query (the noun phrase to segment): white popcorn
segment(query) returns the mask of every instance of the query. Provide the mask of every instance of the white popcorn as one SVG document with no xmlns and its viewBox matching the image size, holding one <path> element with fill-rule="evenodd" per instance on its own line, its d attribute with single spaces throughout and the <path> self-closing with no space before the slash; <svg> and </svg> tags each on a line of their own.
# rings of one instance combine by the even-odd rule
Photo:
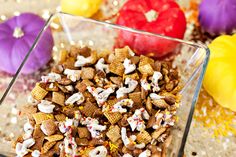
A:
<svg viewBox="0 0 236 157">
<path fill-rule="evenodd" d="M 72 85 L 68 85 L 64 87 L 69 91 L 73 92 L 74 90 L 73 86 Z"/>
<path fill-rule="evenodd" d="M 99 146 L 93 149 L 89 152 L 89 157 L 106 157 L 108 152 L 107 151 L 106 147 L 104 146 Z"/>
<path fill-rule="evenodd" d="M 105 62 L 104 58 L 101 58 L 101 60 L 100 58 L 95 66 L 96 70 L 98 71 L 98 70 L 102 71 L 106 73 L 109 73 L 109 66 L 106 64 L 103 63 Z"/>
<path fill-rule="evenodd" d="M 128 88 L 124 87 L 119 88 L 116 92 L 116 97 L 119 98 L 123 97 L 124 95 L 134 91 L 138 84 L 138 82 L 137 81 L 130 78 L 126 78 L 125 80 L 125 84 L 128 85 Z"/>
<path fill-rule="evenodd" d="M 134 157 L 128 153 L 127 153 L 122 156 L 124 157 Z"/>
<path fill-rule="evenodd" d="M 143 108 L 139 109 L 136 109 L 134 114 L 130 117 L 127 120 L 130 125 L 130 126 L 133 132 L 136 128 L 138 131 L 142 131 L 141 130 L 146 128 L 145 123 L 143 120 L 143 118 L 147 120 L 150 118 L 150 117 L 147 111 Z"/>
<path fill-rule="evenodd" d="M 50 72 L 52 73 L 50 73 L 46 76 L 42 76 L 41 78 L 42 82 L 48 83 L 49 82 L 53 83 L 54 82 L 62 80 L 61 79 L 61 75 L 56 73 Z"/>
<path fill-rule="evenodd" d="M 39 150 L 35 150 L 31 153 L 32 157 L 40 157 L 40 151 Z"/>
<path fill-rule="evenodd" d="M 145 81 L 143 78 L 141 81 L 141 86 L 144 90 L 149 91 L 147 90 L 151 90 L 151 84 L 149 83 L 148 82 L 145 78 Z"/>
<path fill-rule="evenodd" d="M 155 120 L 156 118 L 155 123 L 152 127 L 154 129 L 158 129 L 161 125 L 161 123 L 163 119 L 164 114 L 162 113 L 158 113 L 158 111 L 155 115 Z"/>
<path fill-rule="evenodd" d="M 41 101 L 38 105 L 39 112 L 40 111 L 44 113 L 52 113 L 54 108 L 55 108 L 55 105 L 52 104 L 52 102 L 45 100 L 41 100 Z"/>
<path fill-rule="evenodd" d="M 91 63 L 92 59 L 92 56 L 90 56 L 86 58 L 84 56 L 78 55 L 77 58 L 77 60 L 74 65 L 76 67 L 82 67 L 87 64 L 90 63 Z"/>
<path fill-rule="evenodd" d="M 80 79 L 81 71 L 82 70 L 77 70 L 65 69 L 64 72 L 65 75 L 67 75 L 67 78 L 71 80 L 73 82 L 75 82 Z"/>
<path fill-rule="evenodd" d="M 155 93 L 150 93 L 150 95 L 149 95 L 152 100 L 157 100 L 165 98 L 164 96 L 161 96 Z"/>
<path fill-rule="evenodd" d="M 74 119 L 66 119 L 66 121 L 64 122 L 60 122 L 59 125 L 59 129 L 61 133 L 66 133 L 68 131 L 70 131 L 68 130 L 72 127 L 70 126 L 76 126 L 77 127 L 79 123 L 79 120 L 78 122 L 79 119 L 72 118 Z M 78 112 L 77 112 L 77 113 L 81 114 Z"/>
<path fill-rule="evenodd" d="M 147 91 L 152 89 L 153 92 L 157 92 L 161 89 L 160 88 L 158 84 L 158 80 L 162 77 L 162 74 L 160 72 L 156 71 L 155 71 L 152 77 L 152 81 L 151 83 L 147 83 L 149 82 L 145 79 L 142 79 L 141 82 L 141 87 L 146 90 L 147 90 Z"/>
<path fill-rule="evenodd" d="M 66 105 L 74 104 L 75 102 L 79 105 L 84 102 L 85 99 L 82 93 L 78 92 L 79 93 L 76 93 L 69 97 L 65 102 Z"/>
<path fill-rule="evenodd" d="M 24 133 L 23 138 L 25 140 L 31 138 L 32 136 L 33 131 L 34 129 L 32 125 L 28 122 L 26 123 L 25 123 L 23 128 L 24 128 L 25 135 Z"/>
<path fill-rule="evenodd" d="M 16 146 L 15 151 L 17 155 L 17 157 L 21 157 L 25 156 L 28 152 L 28 150 L 25 146 L 24 148 L 22 143 L 17 143 Z"/>
<path fill-rule="evenodd" d="M 132 107 L 134 102 L 133 103 L 132 99 L 124 99 L 118 102 L 114 105 L 112 106 L 111 111 L 114 112 L 118 112 L 123 113 L 127 112 L 127 109 L 126 109 L 121 106 L 126 106 L 130 108 Z"/>
<path fill-rule="evenodd" d="M 150 157 L 151 155 L 151 151 L 147 149 L 148 150 L 143 151 L 139 156 L 140 157 Z"/>
<path fill-rule="evenodd" d="M 86 125 L 91 134 L 92 137 L 94 138 L 98 138 L 100 136 L 100 132 L 106 130 L 106 126 L 100 125 L 99 124 L 98 120 L 90 117 L 85 117 L 87 118 L 82 118 L 81 120 L 81 124 L 84 125 Z"/>
<path fill-rule="evenodd" d="M 136 65 L 131 63 L 131 59 L 130 61 L 127 57 L 124 61 L 123 65 L 124 65 L 125 70 L 125 74 L 128 74 L 132 72 L 136 69 Z"/>
<path fill-rule="evenodd" d="M 123 144 L 127 147 L 131 142 L 135 142 L 133 141 L 131 141 L 127 136 L 126 128 L 124 127 L 122 127 L 121 130 L 121 138 L 123 142 Z"/>
<path fill-rule="evenodd" d="M 101 87 L 96 88 L 89 86 L 88 85 L 87 89 L 94 97 L 96 100 L 99 106 L 101 106 L 101 104 L 102 104 L 106 101 L 110 94 L 112 94 L 115 90 L 114 88 L 110 87 L 107 89 L 99 88 Z"/>
<path fill-rule="evenodd" d="M 157 92 L 161 89 L 160 88 L 158 84 L 158 80 L 162 77 L 162 74 L 160 72 L 156 71 L 155 71 L 152 77 L 152 82 L 153 92 Z"/>
<path fill-rule="evenodd" d="M 141 149 L 145 148 L 146 144 L 145 146 L 145 143 L 139 143 L 141 144 L 136 144 L 135 147 L 139 149 Z"/>
<path fill-rule="evenodd" d="M 69 156 L 76 156 L 77 152 L 76 149 L 77 151 L 77 145 L 75 141 L 75 138 L 73 137 L 71 138 L 67 136 L 64 138 L 64 142 L 62 143 L 64 143 L 65 153 Z"/>
<path fill-rule="evenodd" d="M 121 130 L 121 138 L 123 142 L 123 143 L 127 148 L 129 145 L 130 144 L 134 144 L 135 146 L 135 148 L 142 149 L 145 147 L 145 143 L 142 143 L 138 144 L 135 142 L 137 137 L 135 135 L 131 135 L 128 139 L 127 134 L 127 132 L 125 127 L 122 127 Z"/>
</svg>

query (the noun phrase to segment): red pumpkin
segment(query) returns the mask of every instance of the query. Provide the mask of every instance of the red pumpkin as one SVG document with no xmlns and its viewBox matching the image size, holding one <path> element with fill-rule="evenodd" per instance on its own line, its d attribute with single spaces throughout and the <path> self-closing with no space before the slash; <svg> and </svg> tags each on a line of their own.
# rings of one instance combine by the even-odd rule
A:
<svg viewBox="0 0 236 157">
<path fill-rule="evenodd" d="M 30 13 L 22 13 L 22 14 L 9 19 L 3 23 L 0 24 L 0 70 L 11 74 L 15 74 L 15 73 L 21 64 L 26 55 L 29 51 L 39 33 L 44 26 L 45 22 L 42 18 L 37 15 Z M 51 58 L 51 54 L 54 43 L 50 28 L 47 28 L 44 32 L 36 47 L 34 48 L 29 57 L 22 70 L 22 73 L 27 74 L 34 72 L 46 64 Z"/>
<path fill-rule="evenodd" d="M 117 24 L 136 29 L 150 32 L 154 33 L 182 39 L 184 35 L 186 28 L 186 21 L 185 16 L 183 12 L 175 1 L 171 0 L 128 0 L 120 10 L 118 15 Z M 142 54 L 154 57 L 162 57 L 170 53 L 176 47 L 176 43 L 172 41 L 168 40 L 163 40 L 163 38 L 146 36 L 138 34 L 131 33 L 126 31 L 122 31 L 119 35 L 118 46 L 123 47 L 124 45 L 128 45 L 133 49 Z"/>
</svg>

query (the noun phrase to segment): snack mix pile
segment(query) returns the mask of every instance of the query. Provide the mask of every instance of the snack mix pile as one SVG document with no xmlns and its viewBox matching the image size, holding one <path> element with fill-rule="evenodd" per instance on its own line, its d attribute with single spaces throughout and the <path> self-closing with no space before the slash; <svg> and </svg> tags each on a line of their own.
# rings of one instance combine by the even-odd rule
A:
<svg viewBox="0 0 236 157">
<path fill-rule="evenodd" d="M 178 94 L 180 89 L 179 82 L 179 76 L 176 68 L 173 68 L 171 62 L 157 61 L 145 56 L 136 56 L 132 50 L 128 47 L 113 50 L 115 52 L 97 52 L 87 47 L 79 47 L 71 46 L 70 50 L 61 50 L 59 63 L 52 68 L 50 73 L 46 76 L 42 76 L 41 81 L 37 83 L 28 99 L 28 104 L 21 110 L 21 115 L 26 116 L 28 120 L 24 127 L 24 134 L 15 141 L 14 146 L 16 153 L 18 157 L 28 156 L 39 157 L 45 156 L 76 157 L 117 157 L 121 156 L 126 157 L 165 157 L 167 148 L 171 143 L 172 136 L 171 129 L 177 120 L 176 111 L 179 106 L 180 97 Z"/>
</svg>

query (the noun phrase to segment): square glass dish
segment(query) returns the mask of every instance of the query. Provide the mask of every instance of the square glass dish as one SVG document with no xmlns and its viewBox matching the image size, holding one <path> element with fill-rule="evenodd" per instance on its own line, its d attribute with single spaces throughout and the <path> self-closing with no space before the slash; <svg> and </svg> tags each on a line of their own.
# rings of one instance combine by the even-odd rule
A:
<svg viewBox="0 0 236 157">
<path fill-rule="evenodd" d="M 31 87 L 19 88 L 24 84 L 21 80 L 27 80 L 27 78 L 32 78 L 29 84 L 33 85 L 34 84 L 41 79 L 41 76 L 48 72 L 50 64 L 57 61 L 58 59 L 60 49 L 66 48 L 72 45 L 86 45 L 92 48 L 100 51 L 113 50 L 118 38 L 119 32 L 124 32 L 132 35 L 133 37 L 140 36 L 147 39 L 146 42 L 157 40 L 176 46 L 169 58 L 173 60 L 173 64 L 177 67 L 181 78 L 180 82 L 182 87 L 181 93 L 181 105 L 177 112 L 178 117 L 178 121 L 172 130 L 173 139 L 168 151 L 168 157 L 182 157 L 184 153 L 184 147 L 190 127 L 195 105 L 199 92 L 208 61 L 209 55 L 209 50 L 203 45 L 177 39 L 160 35 L 132 29 L 108 23 L 62 13 L 57 13 L 51 16 L 38 36 L 15 75 L 10 82 L 9 85 L 2 96 L 0 103 L 1 103 L 0 110 L 5 111 L 12 110 L 12 106 L 9 104 L 14 104 L 16 110 L 21 108 L 22 105 L 27 104 L 27 98 L 31 91 Z M 54 21 L 59 21 L 61 30 L 53 34 L 55 44 L 53 50 L 52 62 L 42 69 L 33 74 L 27 75 L 22 74 L 21 71 L 28 60 L 27 60 L 31 54 L 32 50 L 36 48 L 46 30 Z M 14 120 L 7 117 L 0 119 L 1 134 L 9 135 L 13 139 L 23 132 L 23 126 L 25 119 L 18 117 L 17 122 L 13 125 L 8 122 Z M 9 156 L 15 156 L 7 139 L 1 136 L 0 145 L 0 153 Z M 149 43 L 141 43 L 145 45 Z"/>
</svg>

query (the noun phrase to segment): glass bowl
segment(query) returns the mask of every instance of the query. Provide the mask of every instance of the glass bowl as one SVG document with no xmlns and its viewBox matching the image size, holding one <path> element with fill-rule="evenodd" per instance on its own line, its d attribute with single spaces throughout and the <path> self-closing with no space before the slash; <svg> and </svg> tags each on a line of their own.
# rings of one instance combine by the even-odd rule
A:
<svg viewBox="0 0 236 157">
<path fill-rule="evenodd" d="M 12 111 L 12 114 L 21 108 L 21 106 L 27 103 L 27 98 L 34 84 L 39 81 L 42 75 L 48 72 L 49 66 L 58 59 L 60 49 L 68 47 L 70 45 L 87 45 L 92 48 L 100 50 L 112 50 L 117 40 L 118 34 L 122 31 L 133 35 L 134 36 L 142 36 L 146 38 L 146 43 L 150 40 L 155 39 L 166 41 L 166 43 L 175 43 L 176 47 L 168 58 L 172 60 L 174 65 L 178 68 L 181 79 L 180 83 L 183 88 L 180 93 L 182 95 L 180 108 L 178 110 L 178 121 L 172 130 L 173 139 L 168 152 L 168 157 L 182 157 L 184 153 L 184 148 L 192 119 L 195 105 L 201 87 L 209 56 L 209 49 L 203 45 L 169 37 L 142 31 L 132 29 L 112 24 L 63 13 L 56 13 L 50 17 L 29 51 L 25 57 L 24 60 L 16 73 L 11 79 L 3 94 L 0 103 L 1 103 L 0 110 L 3 112 Z M 53 35 L 54 39 L 54 44 L 52 59 L 53 61 L 40 70 L 30 75 L 25 75 L 21 74 L 21 70 L 23 69 L 25 64 L 33 49 L 35 49 L 40 40 L 46 29 L 53 24 L 58 26 L 60 31 L 54 31 Z M 21 133 L 23 132 L 23 126 L 25 119 L 18 116 L 12 117 L 8 115 L 0 119 L 1 134 L 7 135 L 4 137 L 1 136 L 0 147 L 0 153 L 10 156 L 14 154 L 9 141 L 17 137 Z"/>
</svg>

